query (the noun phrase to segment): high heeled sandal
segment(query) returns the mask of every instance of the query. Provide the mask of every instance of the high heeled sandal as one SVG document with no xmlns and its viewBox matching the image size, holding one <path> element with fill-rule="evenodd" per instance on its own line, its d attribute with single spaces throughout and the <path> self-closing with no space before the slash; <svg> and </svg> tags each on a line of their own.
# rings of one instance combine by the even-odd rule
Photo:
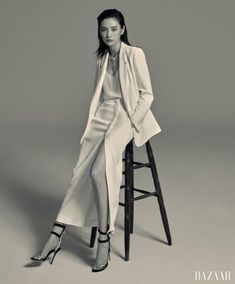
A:
<svg viewBox="0 0 235 284">
<path fill-rule="evenodd" d="M 58 233 L 53 231 L 53 230 L 49 233 L 52 234 L 56 235 L 59 239 L 57 244 L 55 248 L 50 250 L 47 255 L 43 258 L 40 257 L 42 251 L 41 251 L 39 256 L 38 257 L 36 256 L 31 257 L 32 260 L 41 261 L 45 261 L 48 257 L 50 254 L 54 252 L 54 253 L 50 262 L 50 264 L 52 264 L 55 257 L 58 251 L 59 252 L 61 250 L 60 243 L 61 245 L 62 236 L 64 235 L 65 231 L 66 225 L 63 225 L 58 223 L 54 223 L 53 227 L 56 226 L 63 228 L 62 232 L 60 233 L 62 234 L 58 234 Z"/>
<path fill-rule="evenodd" d="M 108 261 L 111 260 L 110 251 L 111 244 L 110 243 L 110 237 L 109 235 L 110 233 L 107 234 L 108 229 L 106 232 L 103 232 L 98 229 L 98 232 L 103 235 L 107 235 L 107 239 L 105 240 L 100 240 L 98 237 L 98 242 L 101 243 L 109 242 L 108 254 L 108 258 L 106 264 L 102 265 L 103 266 L 96 267 L 94 267 L 99 265 L 95 264 L 93 268 L 92 267 L 92 272 L 99 272 L 107 268 L 108 266 Z"/>
</svg>

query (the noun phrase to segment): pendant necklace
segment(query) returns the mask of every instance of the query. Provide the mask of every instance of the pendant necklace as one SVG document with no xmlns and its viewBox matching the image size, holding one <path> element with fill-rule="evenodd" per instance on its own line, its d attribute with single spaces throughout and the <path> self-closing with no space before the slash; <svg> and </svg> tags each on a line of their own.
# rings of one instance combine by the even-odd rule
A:
<svg viewBox="0 0 235 284">
<path fill-rule="evenodd" d="M 109 55 L 109 58 L 111 62 L 112 66 L 113 75 L 115 75 L 116 72 L 115 72 L 117 69 L 118 59 L 117 61 L 119 54 L 118 52 L 115 56 Z"/>
</svg>

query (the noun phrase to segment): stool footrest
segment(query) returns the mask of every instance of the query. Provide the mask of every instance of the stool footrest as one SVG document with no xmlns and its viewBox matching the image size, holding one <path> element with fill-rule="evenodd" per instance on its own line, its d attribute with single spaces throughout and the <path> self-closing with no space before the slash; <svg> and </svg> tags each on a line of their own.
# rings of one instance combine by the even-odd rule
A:
<svg viewBox="0 0 235 284">
<path fill-rule="evenodd" d="M 157 196 L 158 192 L 157 191 L 153 192 L 150 192 L 145 190 L 134 188 L 132 189 L 137 192 L 142 193 L 142 195 L 136 197 L 130 198 L 130 201 L 135 201 L 139 200 L 153 196 Z M 119 202 L 119 205 L 125 207 L 125 203 L 121 202 Z M 122 186 L 125 187 L 125 186 L 126 185 Z"/>
<path fill-rule="evenodd" d="M 135 201 L 150 197 L 151 196 L 155 196 L 158 194 L 156 192 L 153 192 L 149 193 L 148 194 L 146 193 L 140 196 L 136 197 L 133 198 L 133 201 Z"/>
<path fill-rule="evenodd" d="M 133 160 L 133 167 L 132 165 L 133 170 L 143 168 L 144 167 L 151 168 L 151 163 L 147 163 L 135 162 Z M 125 175 L 125 171 L 122 171 L 122 174 Z"/>
<path fill-rule="evenodd" d="M 141 168 L 146 167 L 150 168 L 151 167 L 151 163 L 147 162 L 149 163 L 145 163 L 137 162 L 133 161 L 133 169 L 137 169 Z"/>
<path fill-rule="evenodd" d="M 133 189 L 134 191 L 139 192 L 145 194 L 154 193 L 158 193 L 156 191 L 154 192 L 150 192 L 142 189 L 134 188 Z"/>
</svg>

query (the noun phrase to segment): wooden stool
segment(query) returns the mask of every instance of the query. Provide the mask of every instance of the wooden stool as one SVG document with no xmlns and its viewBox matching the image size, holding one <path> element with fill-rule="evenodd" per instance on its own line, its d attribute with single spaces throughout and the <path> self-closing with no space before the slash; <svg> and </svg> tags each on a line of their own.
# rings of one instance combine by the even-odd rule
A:
<svg viewBox="0 0 235 284">
<path fill-rule="evenodd" d="M 125 184 L 119 188 L 125 188 L 125 199 L 124 203 L 119 202 L 119 206 L 120 205 L 124 207 L 124 228 L 125 250 L 125 260 L 128 261 L 129 260 L 130 240 L 130 236 L 133 232 L 134 216 L 134 201 L 135 201 L 153 196 L 157 196 L 158 200 L 161 216 L 165 232 L 168 243 L 168 245 L 172 245 L 171 236 L 168 221 L 161 189 L 156 166 L 150 142 L 149 140 L 145 143 L 148 159 L 148 163 L 137 162 L 133 160 L 133 138 L 127 145 L 125 149 L 125 158 L 122 160 L 125 161 L 125 170 L 123 173 L 125 177 Z M 142 189 L 134 188 L 134 170 L 139 169 L 144 167 L 150 168 L 153 179 L 155 190 L 154 192 L 150 192 Z M 97 227 L 92 227 L 90 241 L 90 247 L 94 247 L 95 240 L 97 231 Z M 134 191 L 142 194 L 137 197 L 134 196 Z"/>
</svg>

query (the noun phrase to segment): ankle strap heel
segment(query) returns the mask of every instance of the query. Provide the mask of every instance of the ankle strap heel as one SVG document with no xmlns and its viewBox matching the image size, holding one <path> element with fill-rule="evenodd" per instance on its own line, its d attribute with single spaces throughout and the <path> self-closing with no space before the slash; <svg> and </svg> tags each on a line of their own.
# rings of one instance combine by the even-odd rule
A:
<svg viewBox="0 0 235 284">
<path fill-rule="evenodd" d="M 107 233 L 109 229 L 109 225 L 106 232 L 102 232 L 98 227 L 98 232 L 102 235 L 106 235 L 107 237 L 107 239 L 105 240 L 100 240 L 98 237 L 98 242 L 102 243 L 109 242 L 109 246 L 108 255 L 109 260 L 111 260 L 110 252 L 111 248 L 110 237 L 110 233 L 111 232 Z"/>
<path fill-rule="evenodd" d="M 53 253 L 52 260 L 51 258 L 50 264 L 52 264 L 54 259 L 56 255 L 61 249 L 60 245 L 62 240 L 62 237 L 65 232 L 66 225 L 60 224 L 56 222 L 55 222 L 53 226 L 57 226 L 63 228 L 63 229 L 60 234 L 56 232 L 53 231 L 53 228 L 50 233 L 56 235 L 59 239 L 55 248 L 50 250 L 44 258 L 41 257 L 41 253 L 38 255 L 31 257 L 32 260 L 40 261 L 44 261 L 48 258 L 51 253 Z"/>
<path fill-rule="evenodd" d="M 108 258 L 106 264 L 102 265 L 104 266 L 96 267 L 96 265 L 92 268 L 92 272 L 99 272 L 105 269 L 108 265 L 108 261 L 111 260 L 110 251 L 111 250 L 110 247 L 111 247 L 110 240 L 110 231 L 108 234 L 108 231 L 109 227 L 108 227 L 106 232 L 102 232 L 99 228 L 98 231 L 101 235 L 106 235 L 107 237 L 107 239 L 105 240 L 100 240 L 98 237 L 98 241 L 99 243 L 103 243 L 107 242 L 109 243 L 108 252 Z"/>
</svg>

